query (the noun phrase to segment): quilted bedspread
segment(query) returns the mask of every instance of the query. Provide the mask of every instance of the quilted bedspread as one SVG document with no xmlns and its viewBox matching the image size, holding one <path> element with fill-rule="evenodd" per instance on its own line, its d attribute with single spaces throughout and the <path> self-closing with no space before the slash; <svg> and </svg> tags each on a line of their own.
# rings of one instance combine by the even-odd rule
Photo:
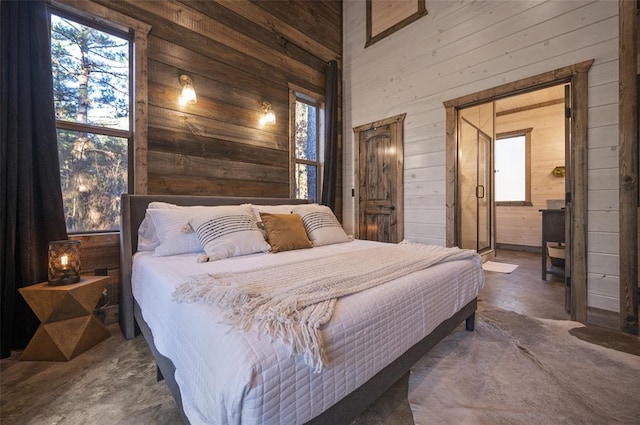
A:
<svg viewBox="0 0 640 425">
<path fill-rule="evenodd" d="M 336 304 L 332 319 L 320 329 L 328 362 L 322 373 L 313 373 L 300 356 L 291 355 L 288 347 L 278 340 L 271 339 L 252 330 L 246 331 L 237 330 L 224 323 L 222 313 L 204 304 L 187 304 L 174 302 L 171 295 L 190 275 L 205 273 L 234 272 L 265 266 L 305 260 L 378 247 L 379 243 L 368 241 L 355 241 L 305 250 L 289 251 L 276 254 L 264 253 L 206 263 L 196 263 L 196 253 L 167 257 L 155 257 L 147 253 L 135 254 L 133 269 L 133 292 L 145 319 L 152 331 L 158 350 L 174 363 L 185 412 L 191 424 L 302 424 L 318 415 L 365 382 L 475 297 L 483 284 L 483 273 L 478 258 L 454 261 L 413 273 L 393 281 L 340 299 Z"/>
</svg>

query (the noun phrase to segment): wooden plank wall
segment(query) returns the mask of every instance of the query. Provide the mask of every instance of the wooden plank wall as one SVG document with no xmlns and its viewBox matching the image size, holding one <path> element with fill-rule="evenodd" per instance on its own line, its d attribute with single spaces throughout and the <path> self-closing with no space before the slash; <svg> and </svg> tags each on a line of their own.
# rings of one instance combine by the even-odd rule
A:
<svg viewBox="0 0 640 425">
<path fill-rule="evenodd" d="M 242 1 L 201 2 L 192 0 L 153 2 L 95 0 L 104 5 L 152 25 L 148 38 L 148 76 L 149 98 L 148 193 L 285 197 L 289 196 L 288 82 L 320 94 L 324 93 L 324 71 L 327 60 L 339 58 L 341 54 L 341 4 L 337 1 L 256 2 Z M 178 104 L 180 89 L 178 78 L 182 73 L 192 77 L 198 100 L 197 104 L 182 106 Z M 277 125 L 261 127 L 259 123 L 263 101 L 271 102 L 277 117 Z"/>
<path fill-rule="evenodd" d="M 81 253 L 81 274 L 107 274 L 111 279 L 107 286 L 106 305 L 101 302 L 97 305 L 105 307 L 103 318 L 106 323 L 112 323 L 117 322 L 118 305 L 120 281 L 120 258 L 119 233 L 109 233 L 107 234 L 79 235 L 69 237 L 71 239 L 80 241 Z"/>
<path fill-rule="evenodd" d="M 324 95 L 324 72 L 327 61 L 336 59 L 341 70 L 342 40 L 342 3 L 336 0 L 293 1 L 283 2 L 239 0 L 202 1 L 188 0 L 176 1 L 92 0 L 97 3 L 151 25 L 148 37 L 148 153 L 147 159 L 148 193 L 206 195 L 289 197 L 288 82 Z M 83 272 L 92 272 L 97 268 L 107 268 L 113 277 L 110 294 L 117 303 L 119 242 L 117 235 L 81 236 L 83 255 Z M 198 104 L 183 106 L 177 104 L 181 88 L 177 77 L 185 73 L 192 77 Z M 263 101 L 271 102 L 277 117 L 277 125 L 261 127 L 259 123 Z M 342 218 L 342 174 L 339 170 L 337 216 Z"/>
<path fill-rule="evenodd" d="M 620 259 L 619 263 L 620 277 L 620 328 L 626 332 L 637 335 L 640 327 L 639 305 L 640 291 L 638 287 L 638 258 L 640 254 L 637 235 L 640 232 L 637 219 L 639 202 L 639 180 L 638 111 L 638 36 L 638 2 L 620 0 L 619 5 L 620 14 L 619 71 L 620 76 L 619 121 L 620 151 L 619 156 L 619 178 L 620 186 L 619 193 Z"/>
<path fill-rule="evenodd" d="M 446 113 L 443 102 L 591 59 L 595 61 L 588 74 L 588 175 L 589 181 L 588 206 L 588 306 L 614 311 L 619 309 L 618 249 L 600 241 L 618 237 L 618 1 L 569 1 L 553 0 L 544 2 L 460 1 L 427 2 L 427 15 L 365 49 L 366 35 L 365 2 L 344 1 L 344 23 L 345 170 L 344 191 L 355 187 L 356 164 L 351 127 L 406 112 L 405 130 L 405 235 L 407 239 L 442 245 L 446 244 Z M 351 230 L 355 219 L 355 204 L 345 198 L 344 222 L 347 231 Z"/>
</svg>

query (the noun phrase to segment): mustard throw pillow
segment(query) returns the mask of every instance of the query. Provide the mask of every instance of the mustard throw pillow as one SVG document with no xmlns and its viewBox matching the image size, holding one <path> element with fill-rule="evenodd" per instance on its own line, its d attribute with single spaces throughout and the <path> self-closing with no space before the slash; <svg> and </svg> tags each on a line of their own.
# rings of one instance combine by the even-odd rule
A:
<svg viewBox="0 0 640 425">
<path fill-rule="evenodd" d="M 307 235 L 301 217 L 297 214 L 280 214 L 260 213 L 261 218 L 267 234 L 267 239 L 273 253 L 291 250 L 314 247 Z"/>
</svg>

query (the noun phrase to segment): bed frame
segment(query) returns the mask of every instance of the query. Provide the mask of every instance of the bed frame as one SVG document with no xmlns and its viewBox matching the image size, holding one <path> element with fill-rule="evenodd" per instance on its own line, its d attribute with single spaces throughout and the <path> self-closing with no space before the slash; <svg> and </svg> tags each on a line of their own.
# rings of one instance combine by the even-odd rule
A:
<svg viewBox="0 0 640 425">
<path fill-rule="evenodd" d="M 179 389 L 174 377 L 175 367 L 172 362 L 157 351 L 152 332 L 142 317 L 140 308 L 133 297 L 131 283 L 132 258 L 137 248 L 137 231 L 144 217 L 148 204 L 156 201 L 185 206 L 204 205 L 208 206 L 231 205 L 250 203 L 262 205 L 301 204 L 308 203 L 304 200 L 284 198 L 256 198 L 205 196 L 167 195 L 135 195 L 123 194 L 121 201 L 121 231 L 120 236 L 121 254 L 121 264 L 120 268 L 121 286 L 119 293 L 119 319 L 121 329 L 126 339 L 130 339 L 142 333 L 152 352 L 158 367 L 158 381 L 164 378 L 176 402 L 185 424 L 189 424 L 183 408 Z M 453 316 L 443 322 L 432 332 L 361 386 L 317 417 L 309 421 L 306 425 L 329 424 L 333 425 L 348 424 L 368 407 L 395 383 L 408 374 L 411 367 L 442 339 L 453 331 L 462 321 L 466 321 L 466 330 L 474 331 L 475 315 L 478 299 L 474 299 Z"/>
</svg>

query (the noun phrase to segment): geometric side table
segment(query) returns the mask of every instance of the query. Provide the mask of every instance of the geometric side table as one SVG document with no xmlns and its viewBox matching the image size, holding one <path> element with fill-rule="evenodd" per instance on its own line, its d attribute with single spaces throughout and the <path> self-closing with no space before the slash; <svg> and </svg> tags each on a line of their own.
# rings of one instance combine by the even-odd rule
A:
<svg viewBox="0 0 640 425">
<path fill-rule="evenodd" d="M 67 361 L 102 341 L 110 336 L 108 329 L 92 314 L 110 278 L 109 276 L 81 276 L 80 282 L 61 286 L 51 286 L 46 282 L 20 288 L 19 291 L 41 322 L 36 332 L 22 354 L 20 360 Z"/>
</svg>

